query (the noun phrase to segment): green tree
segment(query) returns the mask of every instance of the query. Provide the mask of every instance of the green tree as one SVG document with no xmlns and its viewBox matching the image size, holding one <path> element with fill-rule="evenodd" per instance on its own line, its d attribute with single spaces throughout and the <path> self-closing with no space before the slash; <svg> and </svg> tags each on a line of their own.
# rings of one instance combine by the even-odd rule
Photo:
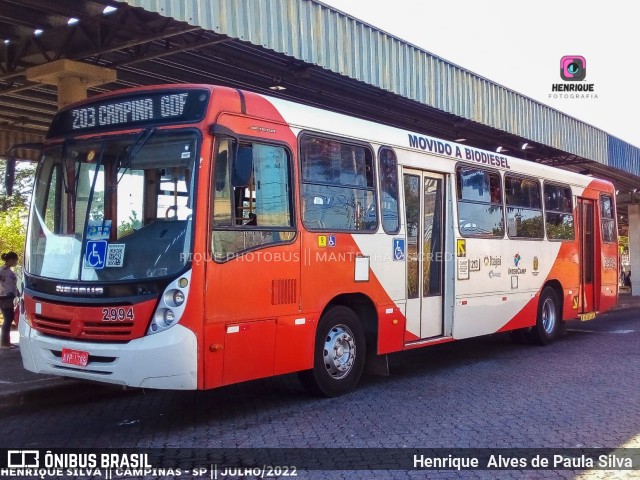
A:
<svg viewBox="0 0 640 480">
<path fill-rule="evenodd" d="M 25 242 L 26 232 L 27 206 L 16 205 L 5 211 L 0 211 L 0 252 L 4 252 L 13 251 L 19 254 L 21 263 Z"/>
<path fill-rule="evenodd" d="M 33 187 L 34 175 L 35 177 L 36 164 L 31 162 L 18 162 L 16 168 L 13 195 L 9 196 L 5 195 L 4 179 L 6 168 L 6 161 L 0 161 L 0 210 L 7 211 L 17 206 L 24 207 L 28 207 L 31 194 Z"/>
<path fill-rule="evenodd" d="M 620 235 L 619 238 L 619 245 L 620 253 L 623 254 L 627 254 L 629 249 L 628 244 L 628 238 L 629 237 Z"/>
<path fill-rule="evenodd" d="M 134 231 L 142 227 L 142 223 L 140 219 L 138 219 L 137 213 L 134 209 L 129 217 L 128 221 L 122 221 L 117 228 L 117 238 L 120 238 L 124 236 L 128 235 Z"/>
<path fill-rule="evenodd" d="M 29 204 L 34 178 L 36 165 L 29 162 L 18 162 L 15 175 L 13 195 L 7 196 L 4 190 L 4 178 L 6 167 L 6 162 L 0 160 L 0 252 L 14 251 L 19 254 L 19 264 L 22 264 L 26 233 L 26 228 Z"/>
</svg>

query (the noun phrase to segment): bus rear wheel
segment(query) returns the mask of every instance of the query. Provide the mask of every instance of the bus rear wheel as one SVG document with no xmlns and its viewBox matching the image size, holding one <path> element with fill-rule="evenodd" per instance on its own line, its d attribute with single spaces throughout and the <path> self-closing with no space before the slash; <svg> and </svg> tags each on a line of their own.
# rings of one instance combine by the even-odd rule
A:
<svg viewBox="0 0 640 480">
<path fill-rule="evenodd" d="M 313 369 L 299 373 L 303 384 L 311 393 L 328 397 L 335 397 L 350 392 L 355 388 L 361 377 L 364 369 L 366 344 L 364 330 L 357 315 L 350 308 L 343 306 L 335 306 L 326 312 L 321 318 L 317 328 L 314 350 L 314 364 Z"/>
<path fill-rule="evenodd" d="M 530 337 L 533 342 L 542 345 L 547 345 L 553 342 L 556 337 L 560 327 L 561 318 L 560 313 L 558 297 L 554 289 L 550 287 L 546 287 L 542 292 L 539 300 L 536 324 L 530 331 Z"/>
</svg>

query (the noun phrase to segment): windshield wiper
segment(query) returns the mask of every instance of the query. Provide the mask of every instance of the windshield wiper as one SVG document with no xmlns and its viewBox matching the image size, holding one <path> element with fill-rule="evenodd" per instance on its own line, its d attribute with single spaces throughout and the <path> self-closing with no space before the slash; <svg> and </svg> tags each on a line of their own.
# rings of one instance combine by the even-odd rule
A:
<svg viewBox="0 0 640 480">
<path fill-rule="evenodd" d="M 132 144 L 126 147 L 123 151 L 122 156 L 126 155 L 126 159 L 123 165 L 124 169 L 117 182 L 117 186 L 130 167 L 133 161 L 148 141 L 155 133 L 157 129 L 154 126 L 153 128 L 145 129 L 140 132 Z"/>
</svg>

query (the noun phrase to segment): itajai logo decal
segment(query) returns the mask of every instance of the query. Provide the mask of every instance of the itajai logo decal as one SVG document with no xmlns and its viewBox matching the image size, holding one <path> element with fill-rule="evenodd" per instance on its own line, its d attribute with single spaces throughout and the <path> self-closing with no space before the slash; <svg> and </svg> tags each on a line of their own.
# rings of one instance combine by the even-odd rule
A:
<svg viewBox="0 0 640 480">
<path fill-rule="evenodd" d="M 520 261 L 521 261 L 521 257 L 519 253 L 516 253 L 514 256 L 514 264 L 517 268 Z"/>
<path fill-rule="evenodd" d="M 484 265 L 487 267 L 496 267 L 501 265 L 502 263 L 502 257 L 486 256 L 484 258 Z"/>
<path fill-rule="evenodd" d="M 595 84 L 584 82 L 587 74 L 587 62 L 585 57 L 580 55 L 563 55 L 560 60 L 560 77 L 565 83 L 553 83 L 549 97 L 554 99 L 563 98 L 569 98 L 592 99 L 599 98 L 595 91 Z"/>
</svg>

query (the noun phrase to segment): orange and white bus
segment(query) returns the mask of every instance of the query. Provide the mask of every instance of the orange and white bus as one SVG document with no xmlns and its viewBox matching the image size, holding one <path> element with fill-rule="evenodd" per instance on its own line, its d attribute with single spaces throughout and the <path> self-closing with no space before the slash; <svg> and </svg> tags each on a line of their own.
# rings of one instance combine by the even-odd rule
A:
<svg viewBox="0 0 640 480">
<path fill-rule="evenodd" d="M 547 344 L 556 337 L 566 319 L 589 319 L 613 306 L 617 298 L 617 231 L 613 187 L 610 182 L 323 110 L 236 89 L 202 85 L 169 85 L 128 90 L 95 97 L 59 111 L 49 130 L 37 172 L 28 229 L 20 343 L 24 366 L 31 371 L 147 388 L 205 389 L 297 371 L 307 386 L 329 397 L 353 390 L 367 364 L 375 369 L 386 368 L 386 354 L 481 335 L 511 331 L 516 338 Z"/>
</svg>

